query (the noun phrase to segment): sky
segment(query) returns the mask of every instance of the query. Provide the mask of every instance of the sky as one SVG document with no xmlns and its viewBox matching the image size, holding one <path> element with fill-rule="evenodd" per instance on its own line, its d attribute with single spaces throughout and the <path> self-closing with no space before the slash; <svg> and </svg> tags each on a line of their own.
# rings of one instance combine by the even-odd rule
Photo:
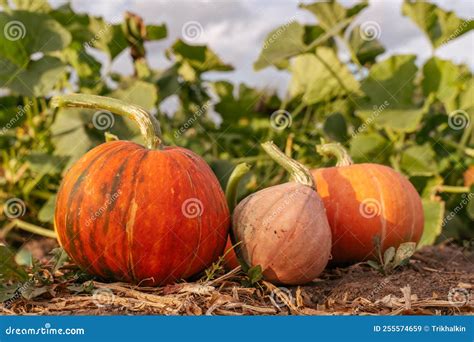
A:
<svg viewBox="0 0 474 342">
<path fill-rule="evenodd" d="M 202 27 L 197 37 L 188 42 L 198 44 L 208 44 L 221 58 L 224 62 L 232 64 L 235 68 L 234 72 L 216 73 L 206 73 L 205 79 L 225 79 L 240 83 L 277 90 L 281 95 L 286 92 L 290 76 L 286 71 L 279 71 L 272 67 L 257 72 L 253 71 L 253 63 L 257 58 L 268 33 L 277 27 L 293 19 L 303 23 L 316 24 L 317 20 L 310 12 L 298 8 L 298 3 L 311 1 L 281 0 L 192 0 L 71 0 L 72 6 L 76 11 L 105 17 L 108 21 L 119 22 L 127 10 L 142 16 L 147 24 L 166 23 L 168 28 L 168 38 L 160 41 L 147 43 L 148 62 L 152 67 L 163 69 L 171 63 L 164 57 L 164 51 L 177 39 L 183 36 L 183 31 L 191 21 L 195 27 Z M 410 19 L 401 15 L 402 0 L 371 0 L 368 8 L 361 12 L 355 22 L 361 24 L 368 21 L 375 21 L 380 27 L 380 40 L 387 51 L 377 59 L 383 59 L 394 54 L 416 54 L 419 66 L 432 55 L 430 43 L 425 36 Z M 437 49 L 435 55 L 445 59 L 450 59 L 457 63 L 464 63 L 474 70 L 474 32 L 471 32 Z M 460 17 L 465 19 L 474 17 L 474 0 L 431 0 L 443 9 L 453 11 Z M 127 52 L 121 54 L 110 67 L 114 71 L 130 74 L 132 70 L 131 58 Z M 338 1 L 348 7 L 359 1 Z M 53 6 L 61 4 L 65 0 L 53 0 Z M 339 56 L 344 60 L 349 58 L 342 50 Z"/>
</svg>

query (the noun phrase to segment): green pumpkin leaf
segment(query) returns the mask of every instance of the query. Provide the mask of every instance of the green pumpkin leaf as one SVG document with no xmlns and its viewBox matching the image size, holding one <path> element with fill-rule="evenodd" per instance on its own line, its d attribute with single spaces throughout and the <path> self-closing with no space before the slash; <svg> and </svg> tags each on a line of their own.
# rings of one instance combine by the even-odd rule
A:
<svg viewBox="0 0 474 342">
<path fill-rule="evenodd" d="M 94 19 L 86 14 L 82 14 L 74 12 L 69 3 L 67 3 L 49 12 L 49 15 L 62 25 L 72 36 L 72 41 L 79 43 L 81 45 L 87 45 L 92 46 L 92 41 L 98 39 L 94 37 L 97 32 L 93 32 L 93 26 L 91 26 L 91 21 L 98 20 L 102 20 L 97 18 Z"/>
<path fill-rule="evenodd" d="M 252 285 L 263 279 L 262 269 L 260 265 L 255 265 L 257 266 L 250 267 L 247 272 L 250 282 Z"/>
<path fill-rule="evenodd" d="M 260 70 L 270 65 L 275 64 L 281 61 L 301 53 L 304 53 L 307 47 L 304 41 L 305 29 L 301 24 L 293 21 L 277 28 L 269 33 L 264 42 L 263 48 L 257 60 L 254 64 L 254 70 Z"/>
<path fill-rule="evenodd" d="M 104 21 L 102 18 L 90 17 L 89 29 L 93 34 L 93 38 L 86 44 L 101 50 L 107 53 L 112 60 L 121 53 L 124 49 L 128 47 L 128 43 L 124 33 L 120 24 L 112 24 Z"/>
<path fill-rule="evenodd" d="M 0 132 L 2 132 L 3 128 L 8 129 L 19 126 L 23 122 L 25 118 L 25 112 L 21 101 L 19 97 L 15 96 L 4 96 L 0 98 L 0 128 L 1 126 Z"/>
<path fill-rule="evenodd" d="M 331 1 L 319 2 L 315 2 L 311 4 L 301 4 L 300 7 L 309 11 L 315 15 L 318 20 L 319 25 L 325 30 L 327 31 L 345 19 L 354 17 L 361 11 L 368 6 L 367 1 L 363 1 L 357 4 L 350 8 L 345 8 L 336 1 L 332 0 Z"/>
<path fill-rule="evenodd" d="M 422 198 L 428 199 L 436 193 L 439 186 L 443 184 L 444 180 L 439 174 L 434 176 L 418 176 L 410 177 L 410 180 L 416 188 L 420 194 Z"/>
<path fill-rule="evenodd" d="M 354 113 L 364 121 L 374 125 L 380 129 L 389 129 L 398 132 L 402 132 L 409 133 L 417 130 L 424 114 L 428 112 L 431 100 L 427 99 L 421 108 L 416 108 L 413 101 L 415 87 L 414 80 L 418 70 L 415 64 L 415 56 L 411 55 L 399 55 L 391 57 L 372 66 L 368 76 L 362 83 L 362 88 L 367 97 L 359 101 L 359 109 Z"/>
<path fill-rule="evenodd" d="M 385 269 L 391 262 L 394 259 L 396 250 L 395 249 L 394 247 L 390 247 L 385 250 L 383 258 L 384 266 Z"/>
<path fill-rule="evenodd" d="M 244 84 L 239 85 L 237 93 L 235 95 L 234 85 L 225 81 L 221 81 L 213 83 L 213 87 L 216 93 L 219 97 L 219 102 L 216 103 L 214 107 L 215 111 L 221 115 L 223 119 L 223 124 L 226 125 L 232 124 L 244 118 L 250 118 L 256 115 L 254 108 L 259 98 L 263 96 L 262 92 L 249 87 Z"/>
<path fill-rule="evenodd" d="M 381 44 L 376 37 L 369 37 L 365 36 L 360 26 L 356 26 L 350 34 L 349 43 L 350 46 L 355 53 L 357 58 L 359 62 L 363 65 L 367 63 L 374 63 L 377 56 L 385 52 L 385 48 Z"/>
<path fill-rule="evenodd" d="M 62 53 L 63 61 L 71 65 L 74 69 L 79 77 L 79 81 L 80 87 L 93 88 L 100 83 L 102 77 L 101 72 L 101 64 L 94 57 L 87 53 L 85 47 L 78 42 L 73 42 L 70 47 L 66 48 Z"/>
<path fill-rule="evenodd" d="M 54 219 L 54 214 L 56 199 L 56 195 L 52 195 L 47 201 L 41 208 L 38 214 L 38 219 L 42 222 L 46 222 L 53 223 Z"/>
<path fill-rule="evenodd" d="M 469 80 L 464 83 L 463 89 L 460 94 L 458 98 L 458 102 L 457 109 L 461 109 L 463 110 L 470 111 L 472 114 L 474 111 L 474 78 L 471 77 Z M 470 136 L 474 138 L 474 133 Z"/>
<path fill-rule="evenodd" d="M 377 262 L 373 260 L 369 260 L 368 262 L 367 260 L 367 264 L 373 268 L 374 269 L 378 271 L 380 271 L 382 269 L 381 265 Z"/>
<path fill-rule="evenodd" d="M 34 60 L 29 60 L 34 53 L 48 53 L 64 49 L 71 42 L 71 34 L 47 14 L 22 11 L 14 11 L 10 14 L 0 12 L 0 27 L 5 32 L 0 37 L 0 87 L 7 87 L 18 94 L 31 97 L 47 95 L 65 72 L 65 66 L 59 59 L 49 56 Z"/>
<path fill-rule="evenodd" d="M 158 87 L 159 93 L 159 100 L 160 102 L 170 96 L 175 95 L 178 90 L 179 90 L 181 86 L 179 80 L 180 77 L 178 73 L 178 65 L 174 65 L 167 69 L 158 75 L 156 82 Z"/>
<path fill-rule="evenodd" d="M 362 83 L 362 89 L 371 101 L 371 104 L 379 105 L 387 101 L 389 104 L 389 108 L 402 108 L 411 107 L 413 103 L 412 99 L 415 87 L 414 78 L 417 73 L 418 69 L 415 63 L 416 56 L 412 55 L 397 55 L 386 59 L 373 65 L 370 70 L 367 78 Z"/>
<path fill-rule="evenodd" d="M 435 159 L 435 152 L 429 144 L 422 145 L 418 145 L 412 146 L 403 151 L 400 164 L 401 168 L 411 176 L 429 176 L 437 174 L 438 170 L 437 165 Z"/>
<path fill-rule="evenodd" d="M 234 168 L 234 166 L 230 161 L 226 160 L 215 159 L 217 160 L 212 160 L 209 164 L 212 170 L 218 179 L 222 189 L 225 189 L 229 178 Z M 239 185 L 241 184 L 240 182 Z"/>
<path fill-rule="evenodd" d="M 41 174 L 44 175 L 48 174 L 52 175 L 60 173 L 64 165 L 66 160 L 64 158 L 45 153 L 33 151 L 26 157 L 26 161 L 28 162 L 30 170 L 37 174 Z"/>
<path fill-rule="evenodd" d="M 153 110 L 157 102 L 158 98 L 157 88 L 151 83 L 131 78 L 129 79 L 124 79 L 120 85 L 118 89 L 109 94 L 109 96 L 123 100 L 132 104 L 138 105 L 148 111 Z"/>
<path fill-rule="evenodd" d="M 356 111 L 356 115 L 365 122 L 369 122 L 379 128 L 388 128 L 398 132 L 404 132 L 408 133 L 416 131 L 419 127 L 421 121 L 428 109 L 428 105 L 418 109 L 389 109 L 381 110 L 373 109 L 369 110 L 361 109 Z"/>
<path fill-rule="evenodd" d="M 442 230 L 443 226 L 443 219 L 445 210 L 445 206 L 444 202 L 435 200 L 426 199 L 422 199 L 423 208 L 424 214 L 424 221 L 425 221 L 423 234 L 418 245 L 418 248 L 421 248 L 422 246 L 431 245 L 436 241 L 436 239 L 440 234 Z"/>
<path fill-rule="evenodd" d="M 169 57 L 171 53 L 180 64 L 186 63 L 199 74 L 208 71 L 230 71 L 234 69 L 231 65 L 223 63 L 221 59 L 210 49 L 204 45 L 197 45 L 193 46 L 187 44 L 181 40 L 176 41 L 168 52 Z"/>
<path fill-rule="evenodd" d="M 66 30 L 56 21 L 46 14 L 21 11 L 13 11 L 11 15 L 4 12 L 0 12 L 0 28 L 3 33 L 0 37 L 0 60 L 4 60 L 20 68 L 24 67 L 30 60 L 31 55 L 38 52 L 45 53 L 61 50 L 71 43 L 71 34 Z"/>
<path fill-rule="evenodd" d="M 33 258 L 31 252 L 24 248 L 21 248 L 15 255 L 15 260 L 16 264 L 21 266 L 32 267 L 33 265 Z"/>
<path fill-rule="evenodd" d="M 391 143 L 380 134 L 372 133 L 367 134 L 358 134 L 354 136 L 351 140 L 350 147 L 350 154 L 354 161 L 359 163 L 364 162 L 368 162 L 383 163 L 387 161 L 387 157 L 390 153 L 391 149 L 390 150 Z"/>
<path fill-rule="evenodd" d="M 4 245 L 0 244 L 0 280 L 4 283 L 11 280 L 24 281 L 28 280 L 28 274 L 24 268 L 18 265 L 15 261 L 15 255 L 9 248 Z"/>
<path fill-rule="evenodd" d="M 0 81 L 3 87 L 7 87 L 14 92 L 24 96 L 32 97 L 47 96 L 63 76 L 66 71 L 66 65 L 57 58 L 49 56 L 46 56 L 36 61 L 32 61 L 22 67 L 18 67 L 12 64 L 3 65 L 3 70 L 0 70 Z"/>
<path fill-rule="evenodd" d="M 168 33 L 166 24 L 161 24 L 163 25 L 146 25 L 147 36 L 147 40 L 153 41 L 156 40 L 160 40 L 166 38 Z"/>
<path fill-rule="evenodd" d="M 292 78 L 290 88 L 290 93 L 292 97 L 303 95 L 302 99 L 307 105 L 311 105 L 320 102 L 328 101 L 335 98 L 360 94 L 360 86 L 358 81 L 354 77 L 347 67 L 347 66 L 341 63 L 333 50 L 326 47 L 318 47 L 314 54 L 305 54 L 295 57 L 293 65 L 291 66 Z"/>
<path fill-rule="evenodd" d="M 325 121 L 323 127 L 324 131 L 328 136 L 332 140 L 343 142 L 347 140 L 347 126 L 346 121 L 344 117 L 341 113 L 335 113 L 328 116 Z"/>
<path fill-rule="evenodd" d="M 18 10 L 26 10 L 32 12 L 42 13 L 46 13 L 50 11 L 51 10 L 51 6 L 49 5 L 47 0 L 13 0 L 14 5 L 15 3 L 15 8 Z"/>
<path fill-rule="evenodd" d="M 455 102 L 456 97 L 461 89 L 463 83 L 460 77 L 461 69 L 450 61 L 440 59 L 436 57 L 433 57 L 426 62 L 423 68 L 423 77 L 422 86 L 424 95 L 427 97 L 432 93 L 444 104 L 448 113 L 453 111 L 459 109 Z"/>
<path fill-rule="evenodd" d="M 432 46 L 436 48 L 468 32 L 474 28 L 474 21 L 460 18 L 452 11 L 445 11 L 434 4 L 422 1 L 404 1 L 402 8 L 403 15 L 410 17 L 416 24 L 427 36 L 431 42 Z"/>
<path fill-rule="evenodd" d="M 90 134 L 89 133 L 86 128 L 87 125 L 92 125 L 92 113 L 88 111 L 77 109 L 61 109 L 57 112 L 55 120 L 51 127 L 52 141 L 55 146 L 54 156 L 70 157 L 65 168 L 66 170 L 76 161 L 90 149 L 101 142 L 98 138 Z"/>
<path fill-rule="evenodd" d="M 148 111 L 152 111 L 154 109 L 158 99 L 158 95 L 156 86 L 148 82 L 137 80 L 133 78 L 123 79 L 119 86 L 119 88 L 107 95 L 109 96 L 120 99 L 127 102 L 141 107 Z M 139 143 L 143 144 L 143 139 L 141 135 L 137 124 L 132 120 L 124 117 L 114 116 L 115 124 L 110 128 L 110 132 L 122 139 L 133 140 Z"/>
<path fill-rule="evenodd" d="M 407 260 L 415 253 L 416 249 L 416 243 L 414 242 L 407 242 L 400 244 L 400 245 L 397 249 L 393 261 L 394 268 L 400 265 L 402 265 L 403 262 Z"/>
</svg>

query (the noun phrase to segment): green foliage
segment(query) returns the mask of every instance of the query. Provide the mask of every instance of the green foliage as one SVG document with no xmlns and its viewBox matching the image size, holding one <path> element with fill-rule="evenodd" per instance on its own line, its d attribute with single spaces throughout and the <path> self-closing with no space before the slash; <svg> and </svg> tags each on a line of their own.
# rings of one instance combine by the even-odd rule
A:
<svg viewBox="0 0 474 342">
<path fill-rule="evenodd" d="M 355 54 L 358 61 L 362 64 L 373 64 L 377 56 L 385 52 L 385 48 L 381 44 L 375 37 L 369 40 L 368 39 L 364 39 L 364 35 L 361 30 L 361 26 L 356 26 L 350 34 L 349 45 L 350 43 L 350 48 Z"/>
<path fill-rule="evenodd" d="M 293 78 L 290 87 L 290 96 L 295 97 L 301 95 L 304 103 L 310 105 L 325 101 L 331 101 L 336 98 L 360 94 L 360 87 L 358 82 L 350 72 L 346 65 L 342 64 L 338 59 L 334 51 L 327 47 L 318 47 L 313 54 L 305 54 L 296 56 L 291 68 Z"/>
<path fill-rule="evenodd" d="M 28 279 L 28 274 L 25 269 L 16 262 L 15 257 L 15 253 L 10 250 L 9 248 L 3 245 L 0 245 L 0 259 L 2 262 L 0 269 L 0 280 L 6 284 L 10 280 L 15 280 L 24 281 Z"/>
<path fill-rule="evenodd" d="M 94 126 L 93 111 L 72 109 L 53 111 L 47 104 L 52 93 L 75 91 L 110 96 L 137 104 L 154 113 L 161 123 L 165 144 L 184 146 L 203 156 L 224 185 L 234 166 L 244 161 L 254 166 L 239 188 L 239 197 L 285 180 L 287 176 L 283 170 L 278 169 L 259 147 L 260 142 L 272 140 L 295 158 L 311 167 L 326 166 L 313 148 L 321 139 L 339 142 L 349 148 L 353 161 L 386 164 L 405 174 L 423 197 L 425 229 L 420 245 L 430 245 L 448 236 L 460 240 L 473 238 L 474 202 L 470 196 L 464 205 L 462 194 L 471 195 L 473 190 L 463 186 L 463 173 L 474 161 L 474 82 L 469 68 L 434 56 L 421 65 L 414 55 L 396 55 L 383 59 L 380 55 L 387 49 L 373 36 L 367 37 L 363 25 L 350 25 L 369 4 L 362 1 L 349 9 L 335 1 L 304 4 L 299 7 L 314 14 L 319 24 L 300 23 L 293 19 L 269 32 L 254 66 L 256 70 L 275 68 L 291 73 L 289 92 L 283 98 L 273 92 L 223 80 L 210 81 L 205 77 L 209 72 L 220 73 L 234 69 L 206 45 L 191 45 L 179 39 L 163 52 L 171 64 L 165 69 L 152 69 L 147 62 L 146 42 L 166 38 L 166 24 L 158 23 L 145 24 L 142 19 L 129 13 L 124 16 L 122 23 L 112 24 L 102 18 L 75 13 L 68 4 L 52 9 L 45 1 L 17 0 L 0 12 L 0 27 L 6 31 L 6 25 L 17 24 L 10 37 L 0 35 L 0 83 L 3 90 L 0 97 L 0 144 L 2 148 L 0 171 L 0 204 L 11 198 L 19 198 L 27 204 L 26 214 L 21 219 L 29 223 L 52 228 L 55 197 L 63 174 L 83 154 L 104 141 L 104 131 Z M 472 29 L 472 23 L 431 3 L 406 1 L 401 11 L 420 27 L 435 48 L 452 41 Z M 131 53 L 134 70 L 133 76 L 110 73 L 94 56 L 100 51 L 112 61 L 120 54 Z M 120 138 L 143 142 L 134 124 L 127 119 L 116 117 L 107 132 Z M 161 112 L 161 103 L 173 96 L 179 106 L 170 116 Z M 0 231 L 6 234 L 13 225 L 8 217 L 0 216 Z M 251 286 L 262 277 L 258 269 L 247 270 Z M 7 270 L 12 277 L 26 278 L 11 261 Z M 340 60 L 341 45 L 349 52 L 350 61 Z M 276 122 L 275 111 L 287 117 L 287 122 Z M 2 246 L 0 258 L 11 260 Z M 455 219 L 445 219 L 453 211 Z"/>
<path fill-rule="evenodd" d="M 326 2 L 317 2 L 310 4 L 304 4 L 300 5 L 300 7 L 309 11 L 314 14 L 317 18 L 320 24 L 325 31 L 329 30 L 345 19 L 349 18 L 353 18 L 361 11 L 368 6 L 367 1 L 362 1 L 361 3 L 357 4 L 350 8 L 346 8 L 344 7 L 336 1 L 328 1 Z"/>
<path fill-rule="evenodd" d="M 436 5 L 421 1 L 411 1 L 405 0 L 402 9 L 402 13 L 407 16 L 410 17 L 427 36 L 432 44 L 433 47 L 436 48 L 468 32 L 474 28 L 474 22 L 471 20 L 464 20 L 459 18 L 452 12 L 447 12 L 436 6 Z"/>
<path fill-rule="evenodd" d="M 415 253 L 416 249 L 416 245 L 414 242 L 410 242 L 402 243 L 398 248 L 392 247 L 387 248 L 382 254 L 381 248 L 380 241 L 376 239 L 376 244 L 378 251 L 379 257 L 379 261 L 369 260 L 367 264 L 381 273 L 385 275 L 393 272 L 396 268 L 407 264 L 411 256 Z"/>
</svg>

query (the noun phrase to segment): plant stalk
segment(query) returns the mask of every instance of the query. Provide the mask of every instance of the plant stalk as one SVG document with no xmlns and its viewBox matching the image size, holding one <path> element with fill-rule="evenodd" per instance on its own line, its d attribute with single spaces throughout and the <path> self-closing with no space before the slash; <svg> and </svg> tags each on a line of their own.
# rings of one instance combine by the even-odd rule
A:
<svg viewBox="0 0 474 342">
<path fill-rule="evenodd" d="M 341 144 L 337 143 L 330 143 L 316 146 L 316 152 L 323 156 L 330 157 L 334 156 L 337 160 L 336 167 L 349 166 L 353 164 L 353 162 L 350 156 L 347 151 Z"/>
<path fill-rule="evenodd" d="M 146 147 L 150 149 L 162 149 L 162 141 L 160 125 L 158 121 L 150 114 L 142 108 L 138 106 L 132 105 L 120 100 L 112 98 L 87 94 L 69 94 L 71 95 L 56 96 L 51 99 L 51 106 L 54 108 L 62 107 L 87 108 L 98 110 L 108 111 L 118 115 L 124 116 L 136 122 L 140 129 L 140 131 L 146 142 Z"/>
<path fill-rule="evenodd" d="M 261 145 L 267 154 L 276 162 L 290 173 L 291 179 L 299 183 L 310 187 L 316 190 L 316 187 L 312 176 L 308 168 L 303 165 L 295 160 L 287 156 L 281 151 L 278 148 L 272 141 L 268 141 Z"/>
<path fill-rule="evenodd" d="M 51 230 L 43 228 L 33 224 L 32 224 L 18 219 L 14 219 L 13 223 L 15 227 L 31 233 L 49 238 L 56 239 L 57 239 L 57 236 L 55 232 Z"/>
<path fill-rule="evenodd" d="M 452 193 L 468 193 L 470 190 L 470 188 L 466 186 L 455 186 L 441 185 L 435 188 L 437 192 Z"/>
<path fill-rule="evenodd" d="M 236 204 L 236 200 L 237 192 L 238 185 L 243 177 L 247 174 L 250 169 L 250 165 L 246 163 L 241 163 L 236 166 L 232 172 L 227 183 L 226 190 L 225 189 L 226 198 L 230 213 L 232 214 Z"/>
</svg>

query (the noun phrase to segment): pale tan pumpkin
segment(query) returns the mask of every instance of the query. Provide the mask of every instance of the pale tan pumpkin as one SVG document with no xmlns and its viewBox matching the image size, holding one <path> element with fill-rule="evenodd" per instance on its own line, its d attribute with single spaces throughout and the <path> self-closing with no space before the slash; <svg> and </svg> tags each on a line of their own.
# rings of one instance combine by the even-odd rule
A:
<svg viewBox="0 0 474 342">
<path fill-rule="evenodd" d="M 308 170 L 300 164 L 284 155 L 272 143 L 264 143 L 264 147 L 268 154 L 295 175 L 296 181 L 270 187 L 252 194 L 239 203 L 234 212 L 233 219 L 233 230 L 236 241 L 242 241 L 239 250 L 240 257 L 250 266 L 260 265 L 265 279 L 276 283 L 292 285 L 303 284 L 315 279 L 325 267 L 329 259 L 331 246 L 331 234 L 323 203 L 321 199 L 315 190 L 313 180 Z"/>
</svg>

